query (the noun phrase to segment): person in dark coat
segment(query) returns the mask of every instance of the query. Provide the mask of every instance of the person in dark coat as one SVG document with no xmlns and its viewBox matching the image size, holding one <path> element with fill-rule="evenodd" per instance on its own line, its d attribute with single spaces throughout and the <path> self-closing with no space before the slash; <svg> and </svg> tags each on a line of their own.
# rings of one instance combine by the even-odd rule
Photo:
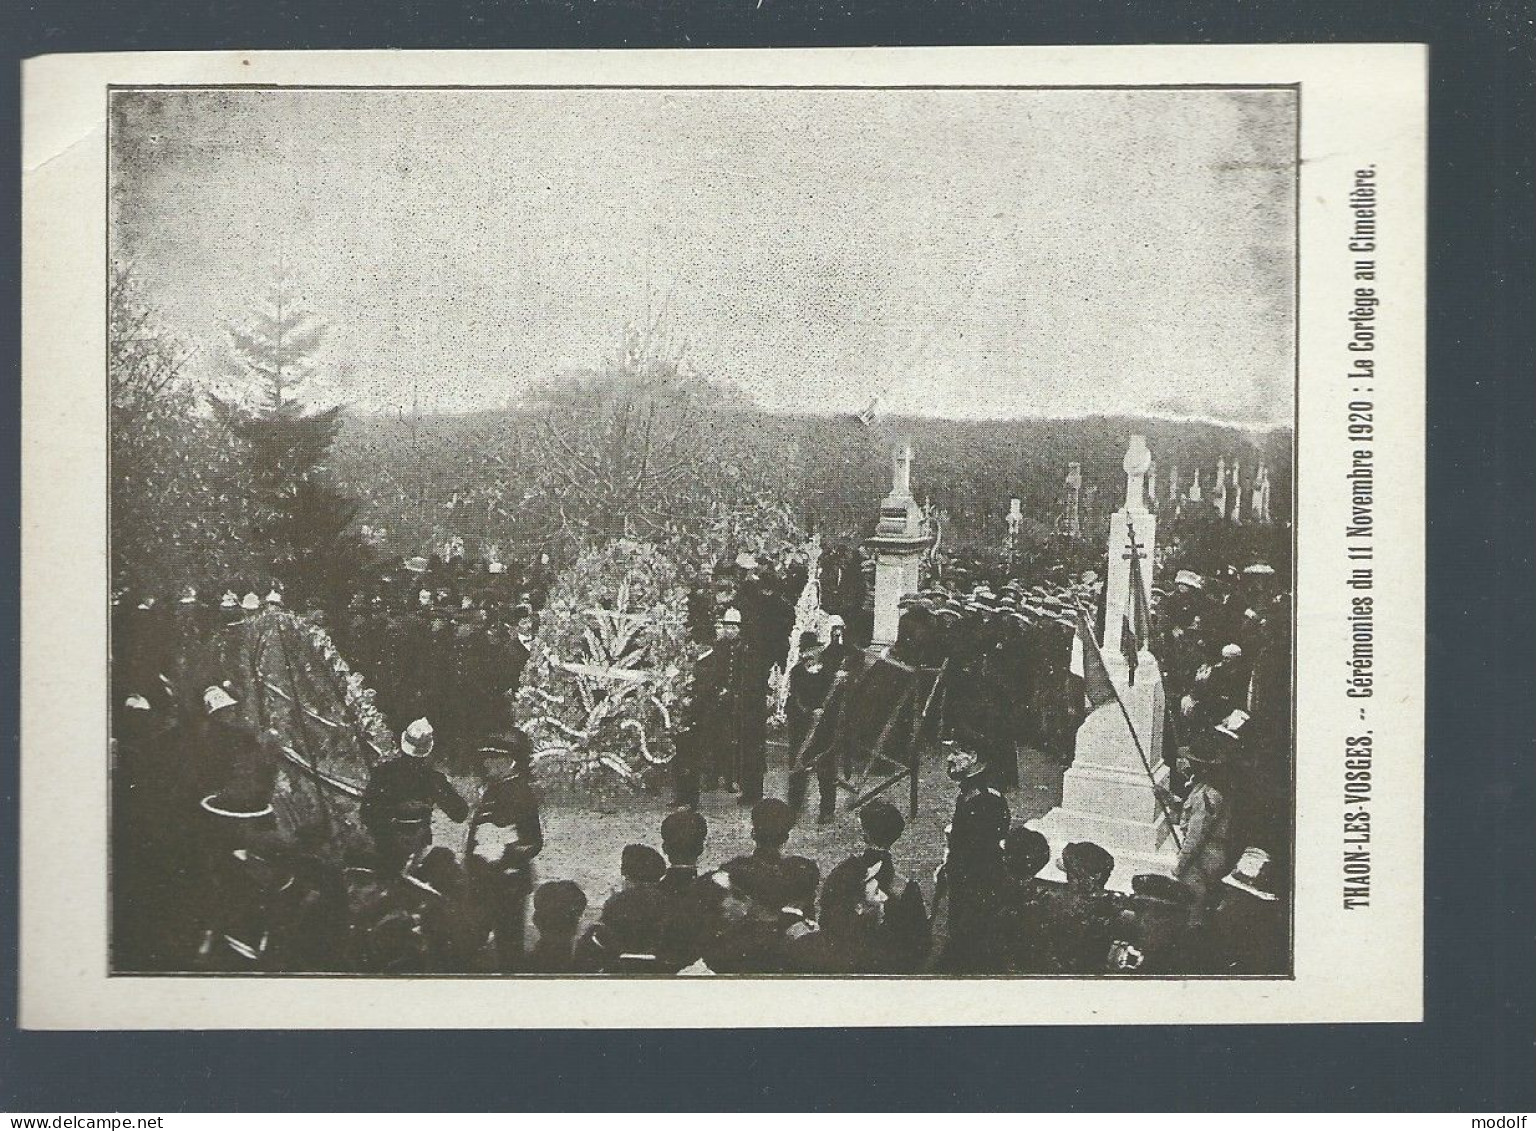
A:
<svg viewBox="0 0 1536 1131">
<path fill-rule="evenodd" d="M 867 849 L 855 855 L 860 858 L 877 858 L 882 863 L 875 879 L 887 897 L 878 935 L 884 973 L 916 973 L 924 969 L 930 957 L 932 933 L 921 887 L 917 881 L 896 870 L 892 848 L 905 830 L 905 821 L 898 809 L 888 801 L 876 798 L 859 809 L 860 824 Z"/>
<path fill-rule="evenodd" d="M 759 801 L 753 807 L 751 817 L 751 833 L 755 847 L 751 855 L 734 858 L 723 866 L 723 870 L 731 875 L 733 883 L 753 893 L 764 904 L 776 903 L 787 886 L 786 861 L 797 858 L 786 856 L 783 851 L 793 827 L 794 815 L 786 802 L 776 798 L 767 798 Z"/>
<path fill-rule="evenodd" d="M 1017 974 L 1050 974 L 1058 972 L 1053 946 L 1052 921 L 1061 886 L 1041 879 L 1037 874 L 1049 864 L 1051 855 L 1047 839 L 1037 831 L 1019 825 L 1009 830 L 1004 843 L 1005 884 L 1000 909 L 1001 969 Z"/>
<path fill-rule="evenodd" d="M 526 973 L 565 974 L 577 972 L 573 951 L 580 920 L 588 905 L 587 899 L 581 888 L 571 880 L 542 883 L 534 893 L 532 918 L 538 936 L 522 968 Z"/>
<path fill-rule="evenodd" d="M 425 848 L 407 864 L 401 875 L 404 883 L 399 889 L 412 913 L 419 922 L 429 970 L 440 973 L 463 973 L 472 971 L 485 938 L 473 905 L 464 870 L 450 849 L 439 846 Z"/>
<path fill-rule="evenodd" d="M 534 886 L 534 861 L 544 846 L 539 796 L 532 779 L 533 744 L 525 732 L 515 726 L 510 700 L 501 701 L 502 726 L 479 740 L 477 754 L 486 783 L 470 814 L 465 859 L 475 899 L 495 937 L 498 970 L 505 972 L 516 970 L 524 954 L 527 902 Z"/>
<path fill-rule="evenodd" d="M 1203 931 L 1202 942 L 1206 960 L 1203 972 L 1227 975 L 1276 975 L 1286 973 L 1289 964 L 1286 914 L 1284 905 L 1277 894 L 1275 870 L 1269 852 L 1250 846 L 1241 855 L 1231 871 L 1222 881 L 1220 898 Z"/>
<path fill-rule="evenodd" d="M 442 772 L 432 765 L 434 734 L 429 720 L 421 717 L 407 727 L 400 738 L 401 755 L 374 766 L 361 800 L 360 815 L 365 828 L 374 840 L 383 872 L 396 873 L 431 841 L 431 819 L 434 809 L 441 809 L 452 821 L 464 821 L 470 808 Z"/>
<path fill-rule="evenodd" d="M 788 748 L 792 759 L 789 793 L 790 806 L 797 814 L 803 807 L 809 778 L 814 774 L 818 784 L 818 823 L 826 823 L 834 817 L 836 808 L 836 760 L 829 755 L 832 722 L 828 721 L 816 743 L 808 743 L 813 731 L 826 716 L 837 671 L 827 665 L 823 650 L 815 633 L 807 632 L 801 635 L 799 659 L 790 672 L 785 712 Z"/>
<path fill-rule="evenodd" d="M 196 831 L 192 844 L 201 872 L 194 903 L 200 934 L 195 963 L 199 968 L 214 971 L 254 971 L 274 969 L 273 954 L 269 949 L 270 925 L 267 904 L 286 884 L 277 861 L 281 851 L 272 800 L 278 770 L 276 762 L 254 741 L 249 748 L 242 747 L 227 768 L 221 786 L 202 798 L 194 815 Z M 209 696 L 213 712 L 233 711 L 233 700 L 226 704 L 219 696 Z"/>
<path fill-rule="evenodd" d="M 660 853 L 645 845 L 631 844 L 623 849 L 621 857 L 622 888 L 605 902 L 599 922 L 593 929 L 593 942 L 601 953 L 603 972 L 632 975 L 668 973 L 665 935 L 672 901 L 659 884 L 667 868 Z"/>
<path fill-rule="evenodd" d="M 694 676 L 694 719 L 708 768 L 705 776 L 710 789 L 718 783 L 731 793 L 746 790 L 752 783 L 743 784 L 743 779 L 761 760 L 762 752 L 750 749 L 762 739 L 767 697 L 753 695 L 757 671 L 741 633 L 742 619 L 740 612 L 733 608 L 725 610 L 717 627 L 718 637 L 714 647 L 697 660 Z M 761 782 L 756 782 L 760 796 Z"/>
<path fill-rule="evenodd" d="M 1123 940 L 1115 945 L 1110 957 L 1110 969 L 1115 972 L 1166 975 L 1193 973 L 1199 956 L 1191 926 L 1191 915 L 1196 899 L 1195 893 L 1186 885 L 1169 876 L 1148 873 L 1132 877 L 1132 896 L 1122 916 L 1119 933 Z"/>
<path fill-rule="evenodd" d="M 1085 975 L 1109 972 L 1111 949 L 1123 932 L 1120 925 L 1121 902 L 1105 886 L 1115 867 L 1114 856 L 1093 842 L 1071 842 L 1064 847 L 1061 856 L 1061 869 L 1068 879 L 1066 885 L 1053 893 L 1055 904 L 1050 921 L 1051 949 L 1060 973 Z"/>
<path fill-rule="evenodd" d="M 883 863 L 877 853 L 868 853 L 845 860 L 830 872 L 822 889 L 818 918 L 819 930 L 805 934 L 788 944 L 786 951 L 789 968 L 798 973 L 842 975 L 879 972 L 886 963 L 882 952 L 880 929 L 888 898 L 877 880 Z"/>
<path fill-rule="evenodd" d="M 987 783 L 987 763 L 975 751 L 950 740 L 946 745 L 947 772 L 959 789 L 951 822 L 947 829 L 947 849 L 940 873 L 949 906 L 947 940 L 938 958 L 941 969 L 953 973 L 986 973 L 1003 879 L 1002 844 L 1010 823 L 1009 806 L 1000 792 Z"/>
<path fill-rule="evenodd" d="M 666 857 L 667 868 L 658 885 L 667 898 L 666 919 L 660 959 L 669 971 L 674 972 L 688 966 L 701 956 L 708 929 L 710 901 L 701 889 L 698 862 L 704 850 L 708 828 L 706 819 L 694 810 L 682 809 L 668 815 L 661 823 L 662 850 Z"/>
</svg>

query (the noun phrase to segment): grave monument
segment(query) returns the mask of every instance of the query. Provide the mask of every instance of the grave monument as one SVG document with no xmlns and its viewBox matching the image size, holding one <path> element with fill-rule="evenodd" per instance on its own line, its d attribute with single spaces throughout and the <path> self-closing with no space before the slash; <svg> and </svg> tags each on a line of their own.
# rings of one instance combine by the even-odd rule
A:
<svg viewBox="0 0 1536 1131">
<path fill-rule="evenodd" d="M 1139 873 L 1173 874 L 1178 857 L 1175 833 L 1153 786 L 1167 787 L 1168 769 L 1163 763 L 1164 688 L 1160 668 L 1144 638 L 1131 656 L 1121 647 L 1125 623 L 1135 619 L 1133 582 L 1141 585 L 1144 608 L 1150 608 L 1157 520 L 1145 505 L 1145 478 L 1152 459 L 1142 436 L 1133 436 L 1122 466 L 1126 475 L 1126 500 L 1110 519 L 1104 638 L 1098 643 L 1115 698 L 1094 708 L 1077 730 L 1074 762 L 1064 776 L 1062 804 L 1029 823 L 1049 840 L 1054 858 L 1046 878 L 1061 878 L 1056 870 L 1062 848 L 1071 841 L 1093 841 L 1112 853 L 1117 861 L 1109 885 L 1113 890 L 1129 891 L 1131 877 Z"/>
</svg>

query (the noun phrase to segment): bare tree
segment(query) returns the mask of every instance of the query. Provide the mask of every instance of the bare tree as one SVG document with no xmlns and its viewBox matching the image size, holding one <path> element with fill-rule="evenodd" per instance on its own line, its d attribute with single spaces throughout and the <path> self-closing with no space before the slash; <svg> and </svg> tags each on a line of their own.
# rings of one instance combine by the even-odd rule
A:
<svg viewBox="0 0 1536 1131">
<path fill-rule="evenodd" d="M 547 381 L 534 390 L 526 401 L 536 421 L 537 482 L 553 516 L 567 536 L 579 541 L 616 537 L 653 535 L 707 507 L 721 487 L 722 457 L 705 427 L 711 411 L 748 407 L 744 396 L 730 387 L 697 374 L 688 363 L 685 347 L 657 326 L 627 328 L 617 355 L 599 367 Z"/>
</svg>

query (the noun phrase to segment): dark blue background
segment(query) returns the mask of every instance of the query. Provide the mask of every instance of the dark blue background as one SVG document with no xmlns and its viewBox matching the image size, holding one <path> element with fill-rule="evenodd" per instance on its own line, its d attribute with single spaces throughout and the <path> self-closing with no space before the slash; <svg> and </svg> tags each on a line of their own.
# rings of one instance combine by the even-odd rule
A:
<svg viewBox="0 0 1536 1131">
<path fill-rule="evenodd" d="M 575 0 L 564 3 L 178 3 L 144 0 L 119 5 L 13 0 L 0 15 L 0 44 L 15 57 L 57 52 L 193 49 L 808 46 L 1043 43 L 1417 41 L 1430 43 L 1429 522 L 1430 607 L 1427 820 L 1427 1023 L 1415 1026 L 622 1033 L 389 1033 L 38 1034 L 16 1032 L 16 592 L 3 592 L 3 735 L 0 1013 L 0 1109 L 35 1110 L 755 1109 L 1455 1110 L 1482 1113 L 1536 1108 L 1536 789 L 1532 462 L 1536 359 L 1533 354 L 1532 32 L 1526 0 L 1375 4 L 980 0 L 792 3 L 782 0 Z M 11 146 L 0 273 L 4 472 L 0 520 L 9 577 L 16 577 L 19 375 L 19 70 L 13 65 L 2 88 L 0 131 Z"/>
</svg>

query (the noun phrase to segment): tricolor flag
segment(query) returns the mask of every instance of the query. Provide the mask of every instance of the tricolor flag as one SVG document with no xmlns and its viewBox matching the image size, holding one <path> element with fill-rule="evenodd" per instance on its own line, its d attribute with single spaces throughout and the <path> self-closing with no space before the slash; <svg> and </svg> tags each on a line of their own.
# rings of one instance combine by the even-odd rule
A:
<svg viewBox="0 0 1536 1131">
<path fill-rule="evenodd" d="M 1115 699 L 1116 693 L 1107 671 L 1098 645 L 1094 638 L 1086 610 L 1079 606 L 1076 611 L 1076 626 L 1071 659 L 1071 673 L 1084 679 L 1084 694 L 1091 706 L 1096 708 Z"/>
<path fill-rule="evenodd" d="M 1122 618 L 1121 648 L 1128 670 L 1129 684 L 1134 687 L 1139 652 L 1146 647 L 1150 633 L 1150 618 L 1140 564 L 1140 556 L 1136 549 L 1134 530 L 1130 529 L 1131 550 L 1129 564 L 1130 600 L 1125 614 Z"/>
</svg>

